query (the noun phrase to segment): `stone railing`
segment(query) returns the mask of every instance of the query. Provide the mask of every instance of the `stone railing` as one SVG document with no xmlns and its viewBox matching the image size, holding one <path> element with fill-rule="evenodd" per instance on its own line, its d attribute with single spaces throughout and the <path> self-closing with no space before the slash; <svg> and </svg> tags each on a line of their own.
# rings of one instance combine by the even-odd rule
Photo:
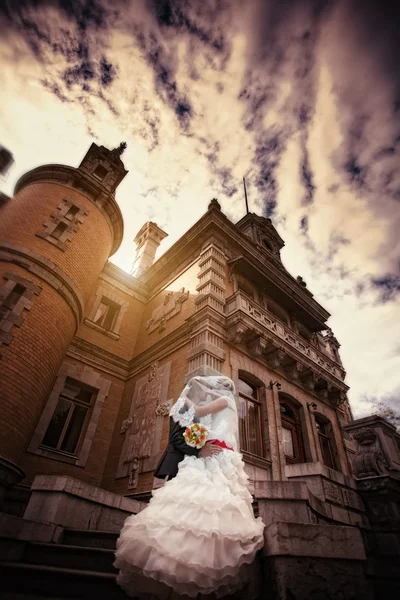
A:
<svg viewBox="0 0 400 600">
<path fill-rule="evenodd" d="M 314 345 L 303 338 L 269 312 L 240 291 L 239 291 L 227 299 L 225 309 L 227 318 L 231 316 L 239 310 L 250 317 L 276 337 L 277 345 L 279 341 L 284 341 L 300 353 L 316 364 L 319 368 L 323 369 L 340 380 L 344 381 L 345 372 L 340 365 L 317 349 Z"/>
</svg>

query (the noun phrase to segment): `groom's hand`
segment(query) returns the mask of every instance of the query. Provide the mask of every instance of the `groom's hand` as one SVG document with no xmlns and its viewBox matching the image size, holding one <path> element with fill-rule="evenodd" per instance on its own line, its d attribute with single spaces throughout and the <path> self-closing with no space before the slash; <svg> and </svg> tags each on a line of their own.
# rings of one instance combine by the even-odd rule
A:
<svg viewBox="0 0 400 600">
<path fill-rule="evenodd" d="M 207 443 L 206 445 L 201 448 L 199 455 L 202 458 L 211 457 L 219 453 L 224 449 L 222 448 L 216 444 L 211 443 Z"/>
</svg>

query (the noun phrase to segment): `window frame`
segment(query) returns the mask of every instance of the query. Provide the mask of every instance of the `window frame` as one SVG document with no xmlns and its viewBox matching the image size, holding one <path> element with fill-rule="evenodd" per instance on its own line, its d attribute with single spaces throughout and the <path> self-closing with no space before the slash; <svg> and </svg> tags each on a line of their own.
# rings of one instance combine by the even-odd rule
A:
<svg viewBox="0 0 400 600">
<path fill-rule="evenodd" d="M 72 457 L 77 458 L 79 455 L 83 440 L 86 434 L 88 425 L 90 421 L 93 409 L 96 402 L 99 390 L 92 388 L 83 382 L 67 376 L 64 381 L 62 389 L 58 396 L 55 407 L 40 444 L 39 448 Z M 67 400 L 72 404 L 69 409 L 67 417 L 61 432 L 56 447 L 47 445 L 43 441 L 51 424 L 60 400 Z M 87 408 L 87 412 L 84 419 L 76 444 L 74 452 L 69 452 L 60 448 L 63 442 L 67 431 L 75 410 L 76 405 Z M 68 395 L 64 391 L 69 382 L 83 389 L 91 392 L 91 396 L 89 404 Z"/>
<path fill-rule="evenodd" d="M 239 426 L 240 450 L 250 456 L 264 459 L 266 458 L 266 454 L 264 430 L 264 425 L 262 415 L 262 402 L 260 390 L 261 388 L 243 376 L 239 376 L 238 381 L 238 389 L 239 403 L 242 398 L 245 402 L 246 412 L 244 420 L 245 424 L 247 443 L 247 447 L 244 447 L 241 433 L 242 429 Z M 256 431 L 256 444 L 258 453 L 255 453 L 249 450 L 249 443 L 250 439 L 249 432 L 249 420 L 248 403 L 250 402 L 257 406 L 257 425 L 258 437 Z M 256 397 L 250 396 L 241 391 L 240 390 L 240 381 L 251 387 L 256 393 Z"/>
<path fill-rule="evenodd" d="M 93 323 L 98 326 L 101 327 L 107 331 L 114 331 L 114 328 L 121 310 L 121 305 L 104 295 L 103 295 L 97 308 L 96 314 L 99 309 L 102 305 L 107 307 L 107 309 L 103 315 L 102 314 L 96 322 L 96 315 L 93 317 Z M 111 322 L 109 327 L 105 325 L 110 309 L 113 311 L 112 316 Z"/>
<path fill-rule="evenodd" d="M 317 432 L 318 441 L 323 463 L 327 468 L 334 470 L 338 470 L 333 449 L 332 432 L 326 432 L 327 427 L 331 426 L 330 422 L 323 421 L 319 416 L 315 416 L 315 424 Z M 331 464 L 327 464 L 326 460 L 324 447 L 321 440 L 325 440 L 325 443 L 327 443 L 329 454 Z M 324 431 L 322 433 L 320 429 L 321 425 Z"/>
<path fill-rule="evenodd" d="M 99 421 L 105 402 L 110 390 L 112 382 L 97 371 L 87 365 L 82 369 L 81 365 L 65 361 L 61 366 L 55 382 L 28 446 L 27 452 L 39 456 L 80 467 L 85 467 L 90 456 L 93 442 L 95 438 Z M 94 389 L 97 393 L 92 401 L 92 408 L 83 437 L 79 441 L 80 447 L 76 449 L 77 456 L 54 450 L 49 447 L 41 447 L 41 443 L 46 433 L 51 420 L 57 407 L 59 397 L 64 388 L 67 377 Z"/>
<path fill-rule="evenodd" d="M 288 417 L 280 410 L 281 424 L 282 428 L 289 429 L 292 433 L 292 437 L 294 453 L 293 457 L 289 456 L 285 454 L 286 464 L 296 464 L 305 462 L 305 456 L 304 443 L 302 431 L 300 415 L 299 412 L 300 408 L 295 405 L 291 400 L 285 397 L 279 397 L 279 407 L 286 404 L 292 413 L 293 413 L 294 417 Z"/>
</svg>

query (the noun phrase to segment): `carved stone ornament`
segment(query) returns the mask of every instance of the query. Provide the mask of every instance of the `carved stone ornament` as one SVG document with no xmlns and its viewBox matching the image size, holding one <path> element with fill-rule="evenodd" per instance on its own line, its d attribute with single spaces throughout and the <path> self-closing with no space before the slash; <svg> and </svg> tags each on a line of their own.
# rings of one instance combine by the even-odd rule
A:
<svg viewBox="0 0 400 600">
<path fill-rule="evenodd" d="M 136 458 L 141 459 L 150 457 L 153 444 L 153 439 L 156 422 L 156 407 L 159 402 L 163 375 L 162 370 L 157 369 L 153 377 L 147 379 L 144 383 L 140 385 L 136 402 L 133 424 L 130 431 L 129 446 L 126 459 L 130 462 Z"/>
<path fill-rule="evenodd" d="M 304 366 L 303 364 L 296 361 L 295 361 L 289 365 L 285 368 L 285 371 L 289 378 L 294 380 L 298 380 L 304 370 Z"/>
<path fill-rule="evenodd" d="M 242 343 L 245 335 L 248 329 L 244 324 L 238 323 L 229 331 L 228 336 L 228 341 L 233 344 L 238 345 Z"/>
<path fill-rule="evenodd" d="M 132 419 L 131 417 L 124 420 L 123 421 L 121 425 L 120 434 L 123 434 L 129 429 L 133 422 L 133 417 Z"/>
<path fill-rule="evenodd" d="M 267 361 L 272 367 L 279 368 L 282 366 L 284 360 L 286 355 L 284 351 L 280 349 L 276 349 L 267 356 Z"/>
<path fill-rule="evenodd" d="M 154 378 L 156 376 L 157 364 L 158 363 L 155 363 L 150 366 L 150 372 L 148 376 L 148 382 L 151 382 Z"/>
<path fill-rule="evenodd" d="M 168 402 L 163 402 L 165 403 L 158 404 L 155 411 L 156 416 L 165 416 L 169 414 L 170 410 L 170 403 Z"/>
<path fill-rule="evenodd" d="M 180 312 L 182 303 L 189 297 L 189 291 L 185 291 L 185 288 L 182 288 L 176 292 L 171 291 L 167 292 L 161 305 L 160 305 L 153 310 L 151 319 L 149 319 L 146 325 L 149 334 L 158 329 L 160 332 L 166 328 L 167 321 Z"/>
<path fill-rule="evenodd" d="M 312 372 L 308 374 L 303 378 L 302 379 L 302 383 L 306 389 L 311 390 L 309 391 L 314 391 L 315 387 L 315 385 L 317 382 L 319 378 L 317 374 L 314 372 Z"/>
<path fill-rule="evenodd" d="M 168 401 L 167 395 L 171 368 L 171 361 L 159 366 L 155 361 L 136 382 L 129 412 L 129 420 L 124 421 L 122 432 L 127 427 L 117 469 L 116 478 L 132 476 L 131 469 L 137 464 L 135 460 L 139 461 L 139 472 L 147 472 L 155 469 L 158 460 L 162 435 L 163 421 L 161 414 L 166 414 Z"/>
<path fill-rule="evenodd" d="M 255 339 L 250 341 L 247 345 L 247 346 L 249 353 L 253 356 L 258 357 L 262 356 L 265 350 L 268 346 L 268 341 L 260 336 Z"/>
<path fill-rule="evenodd" d="M 129 470 L 128 489 L 134 489 L 137 487 L 138 481 L 140 463 L 138 459 L 136 457 L 132 462 Z"/>
<path fill-rule="evenodd" d="M 366 427 L 353 434 L 353 438 L 358 442 L 358 448 L 353 460 L 353 470 L 356 477 L 360 479 L 385 474 L 388 468 L 388 464 L 383 454 L 379 439 L 375 431 L 371 427 Z"/>
<path fill-rule="evenodd" d="M 326 499 L 332 502 L 343 505 L 343 502 L 342 495 L 340 487 L 332 483 L 325 480 L 323 482 L 323 486 Z"/>
</svg>

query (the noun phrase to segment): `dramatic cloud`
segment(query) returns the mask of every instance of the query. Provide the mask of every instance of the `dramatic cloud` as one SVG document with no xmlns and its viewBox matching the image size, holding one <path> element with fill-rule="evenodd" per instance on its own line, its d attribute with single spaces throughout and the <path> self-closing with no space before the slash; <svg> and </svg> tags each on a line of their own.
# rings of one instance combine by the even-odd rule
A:
<svg viewBox="0 0 400 600">
<path fill-rule="evenodd" d="M 229 218 L 237 221 L 244 213 L 242 177 L 246 177 L 251 211 L 270 216 L 286 244 L 281 257 L 292 275 L 302 275 L 317 299 L 333 314 L 330 323 L 341 343 L 355 413 L 362 413 L 373 402 L 386 398 L 393 405 L 400 389 L 399 333 L 400 263 L 400 76 L 397 63 L 400 55 L 399 16 L 388 2 L 364 0 L 302 0 L 294 1 L 182 0 L 27 0 L 0 4 L 1 103 L 0 107 L 1 143 L 11 149 L 17 159 L 3 190 L 10 194 L 17 178 L 25 171 L 48 161 L 77 165 L 92 140 L 113 148 L 125 139 L 129 144 L 123 160 L 130 173 L 118 189 L 118 200 L 125 217 L 126 233 L 122 246 L 112 260 L 128 271 L 133 258 L 133 238 L 145 220 L 154 220 L 170 234 L 159 251 L 163 251 L 205 212 L 209 199 L 216 195 Z"/>
</svg>

